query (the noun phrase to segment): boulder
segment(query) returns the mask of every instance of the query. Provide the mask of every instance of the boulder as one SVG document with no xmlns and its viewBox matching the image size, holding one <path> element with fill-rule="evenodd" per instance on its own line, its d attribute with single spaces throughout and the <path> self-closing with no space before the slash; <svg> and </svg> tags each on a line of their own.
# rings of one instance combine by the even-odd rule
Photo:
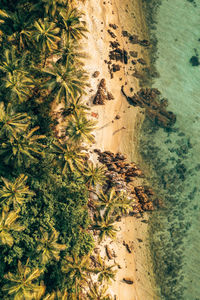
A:
<svg viewBox="0 0 200 300">
<path fill-rule="evenodd" d="M 100 74 L 100 72 L 99 71 L 95 71 L 92 76 L 95 78 L 97 78 Z"/>
</svg>

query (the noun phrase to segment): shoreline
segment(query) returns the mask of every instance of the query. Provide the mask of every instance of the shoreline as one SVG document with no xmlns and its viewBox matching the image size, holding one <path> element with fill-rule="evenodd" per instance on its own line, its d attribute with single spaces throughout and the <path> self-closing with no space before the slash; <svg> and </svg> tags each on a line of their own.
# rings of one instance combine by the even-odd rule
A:
<svg viewBox="0 0 200 300">
<path fill-rule="evenodd" d="M 104 2 L 91 0 L 86 3 L 83 8 L 86 14 L 85 19 L 89 32 L 88 37 L 83 43 L 83 48 L 88 50 L 89 55 L 85 60 L 85 68 L 90 77 L 90 87 L 87 91 L 90 97 L 90 101 L 91 113 L 95 114 L 98 124 L 95 133 L 96 144 L 90 149 L 98 148 L 115 152 L 121 152 L 126 155 L 129 161 L 137 161 L 137 142 L 139 130 L 142 123 L 143 115 L 140 109 L 129 105 L 124 97 L 121 93 L 121 86 L 127 82 L 126 89 L 130 94 L 130 88 L 133 87 L 135 92 L 139 90 L 139 80 L 131 75 L 130 64 L 121 66 L 121 70 L 115 73 L 111 80 L 107 64 L 103 61 L 108 59 L 110 42 L 113 38 L 108 34 L 109 24 L 114 24 L 118 26 L 117 30 L 112 30 L 116 36 L 116 39 L 120 46 L 128 51 L 133 50 L 137 51 L 140 58 L 144 57 L 146 51 L 138 45 L 127 43 L 127 39 L 122 36 L 121 31 L 126 30 L 145 39 L 145 31 L 142 24 L 143 20 L 141 16 L 141 8 L 139 0 L 135 0 L 130 4 L 128 0 L 122 4 L 118 1 L 114 1 Z M 116 279 L 109 289 L 112 295 L 119 300 L 156 299 L 155 285 L 150 255 L 147 243 L 147 233 L 148 227 L 147 223 L 141 222 L 142 218 L 130 217 L 124 217 L 117 225 L 120 230 L 115 241 L 112 241 L 107 238 L 99 247 L 102 258 L 105 258 L 105 245 L 109 245 L 116 255 L 116 259 L 110 261 L 111 264 L 116 263 L 122 268 L 117 271 Z M 104 106 L 91 104 L 94 98 L 99 83 L 102 78 L 106 79 L 107 88 L 114 96 L 115 100 L 107 101 Z M 131 244 L 133 253 L 129 254 L 123 245 L 123 241 Z M 123 282 L 123 277 L 131 277 L 133 280 L 133 285 L 128 285 Z M 91 75 L 96 71 L 100 72 L 99 78 L 95 78 Z M 143 220 L 148 220 L 148 213 L 145 213 Z M 134 7 L 134 18 L 130 15 Z M 95 156 L 91 153 L 91 159 L 95 161 Z M 127 21 L 121 26 L 123 19 Z M 115 119 L 116 115 L 121 117 L 117 120 Z"/>
</svg>

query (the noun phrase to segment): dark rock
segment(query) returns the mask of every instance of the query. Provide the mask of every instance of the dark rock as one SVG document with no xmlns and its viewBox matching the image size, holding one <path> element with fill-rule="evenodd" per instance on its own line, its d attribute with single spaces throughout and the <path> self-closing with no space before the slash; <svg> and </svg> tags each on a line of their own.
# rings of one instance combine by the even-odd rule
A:
<svg viewBox="0 0 200 300">
<path fill-rule="evenodd" d="M 123 278 L 123 281 L 127 284 L 132 285 L 133 284 L 133 280 L 132 280 L 128 278 Z"/>
<path fill-rule="evenodd" d="M 115 24 L 109 24 L 109 26 L 115 30 L 119 27 Z"/>
<path fill-rule="evenodd" d="M 120 119 L 120 116 L 119 115 L 116 115 L 115 119 L 118 119 L 116 120 Z"/>
<path fill-rule="evenodd" d="M 114 100 L 114 97 L 111 92 L 107 92 L 107 96 L 108 100 Z"/>
<path fill-rule="evenodd" d="M 131 56 L 135 58 L 138 56 L 138 52 L 134 51 L 131 51 L 129 52 L 130 56 Z"/>
<path fill-rule="evenodd" d="M 144 59 L 140 58 L 137 60 L 140 64 L 145 65 L 146 65 L 146 63 Z"/>
<path fill-rule="evenodd" d="M 115 72 L 120 71 L 120 65 L 113 64 L 112 67 L 112 71 Z"/>
<path fill-rule="evenodd" d="M 116 41 L 110 41 L 110 44 L 113 49 L 117 48 L 121 45 Z"/>
<path fill-rule="evenodd" d="M 139 43 L 141 46 L 145 46 L 145 47 L 150 45 L 150 42 L 149 41 L 144 39 L 144 40 L 139 41 Z"/>
<path fill-rule="evenodd" d="M 135 44 L 139 43 L 139 40 L 137 35 L 130 35 L 129 37 L 129 41 L 133 44 Z"/>
<path fill-rule="evenodd" d="M 131 60 L 131 63 L 134 65 L 138 64 L 137 63 L 137 61 L 135 60 Z"/>
<path fill-rule="evenodd" d="M 127 31 L 123 30 L 122 33 L 123 36 L 125 37 L 129 37 L 130 35 Z"/>
<path fill-rule="evenodd" d="M 198 56 L 192 56 L 190 59 L 190 64 L 193 66 L 199 66 L 200 64 Z"/>
<path fill-rule="evenodd" d="M 126 95 L 122 86 L 121 90 L 124 96 L 127 98 L 128 102 L 130 102 L 135 106 L 139 106 L 146 109 L 146 113 L 151 120 L 156 124 L 161 127 L 168 128 L 170 128 L 175 124 L 176 120 L 176 115 L 171 112 L 166 110 L 166 108 L 163 104 L 163 101 L 160 100 L 160 91 L 154 88 L 148 88 L 144 89 L 144 88 L 141 89 L 131 97 L 129 97 Z M 134 75 L 137 77 L 138 73 Z"/>
<path fill-rule="evenodd" d="M 109 29 L 108 28 L 108 32 L 112 38 L 116 38 L 116 35 Z"/>
</svg>

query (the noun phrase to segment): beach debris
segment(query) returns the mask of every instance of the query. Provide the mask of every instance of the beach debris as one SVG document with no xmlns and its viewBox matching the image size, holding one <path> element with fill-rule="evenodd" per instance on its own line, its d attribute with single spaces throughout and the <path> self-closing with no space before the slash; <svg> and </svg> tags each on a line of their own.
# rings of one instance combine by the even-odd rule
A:
<svg viewBox="0 0 200 300">
<path fill-rule="evenodd" d="M 127 96 L 125 92 L 124 93 L 124 88 L 122 85 L 121 90 L 124 96 L 125 96 L 129 103 L 132 103 L 132 105 L 142 107 L 140 108 L 145 108 L 146 113 L 149 118 L 156 124 L 161 127 L 166 128 L 170 128 L 175 124 L 176 120 L 176 116 L 173 112 L 169 111 L 166 110 L 167 103 L 165 98 L 162 102 L 161 95 L 161 94 L 159 90 L 154 88 L 143 88 L 141 89 L 131 97 Z"/>
<path fill-rule="evenodd" d="M 127 244 L 124 240 L 123 243 L 123 244 L 126 248 L 129 253 L 132 253 L 132 251 L 129 245 L 128 246 L 128 242 Z"/>
<path fill-rule="evenodd" d="M 114 97 L 111 92 L 108 92 L 106 86 L 106 81 L 104 78 L 100 81 L 98 89 L 93 101 L 93 104 L 98 105 L 104 105 L 106 100 L 114 100 Z"/>
<path fill-rule="evenodd" d="M 107 30 L 110 35 L 112 38 L 116 38 L 116 35 L 109 29 Z"/>
<path fill-rule="evenodd" d="M 99 115 L 97 114 L 99 113 L 91 112 L 91 116 L 97 119 L 98 119 Z"/>
<path fill-rule="evenodd" d="M 108 245 L 106 245 L 105 248 L 106 254 L 109 260 L 113 258 L 112 252 L 111 251 Z"/>
<path fill-rule="evenodd" d="M 119 120 L 117 119 L 120 119 L 120 115 L 117 115 L 116 114 L 115 119 Z"/>
<path fill-rule="evenodd" d="M 123 281 L 127 284 L 132 285 L 133 284 L 133 280 L 132 280 L 128 278 L 123 278 Z"/>
<path fill-rule="evenodd" d="M 92 76 L 95 78 L 97 78 L 100 74 L 100 72 L 99 71 L 95 71 Z"/>
</svg>

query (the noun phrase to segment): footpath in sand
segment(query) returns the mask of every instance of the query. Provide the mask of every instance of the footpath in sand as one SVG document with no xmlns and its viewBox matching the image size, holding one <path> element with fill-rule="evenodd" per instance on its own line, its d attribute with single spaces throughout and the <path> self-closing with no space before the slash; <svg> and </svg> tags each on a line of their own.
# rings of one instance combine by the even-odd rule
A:
<svg viewBox="0 0 200 300">
<path fill-rule="evenodd" d="M 146 49 L 137 44 L 130 44 L 127 37 L 123 37 L 122 30 L 126 30 L 132 34 L 138 35 L 141 39 L 145 38 L 145 29 L 140 4 L 140 0 L 135 0 L 131 2 L 126 0 L 118 1 L 89 0 L 81 8 L 85 13 L 85 19 L 89 31 L 87 38 L 84 42 L 83 47 L 87 55 L 85 62 L 85 67 L 90 77 L 90 85 L 86 99 L 91 108 L 91 118 L 98 121 L 95 133 L 96 143 L 90 148 L 98 148 L 102 150 L 109 150 L 115 153 L 119 151 L 126 155 L 129 161 L 137 161 L 136 154 L 137 135 L 141 122 L 143 116 L 141 110 L 130 105 L 121 92 L 121 86 L 125 84 L 125 90 L 127 94 L 131 95 L 130 87 L 134 89 L 132 94 L 139 89 L 138 81 L 132 74 L 134 70 L 134 66 L 130 63 L 126 65 L 122 63 L 118 63 L 121 67 L 120 71 L 114 73 L 114 77 L 111 78 L 108 65 L 105 60 L 109 61 L 110 41 L 117 41 L 122 49 L 126 49 L 126 51 L 138 51 L 138 58 L 145 57 Z M 119 300 L 150 300 L 157 299 L 150 257 L 147 246 L 146 235 L 147 237 L 147 223 L 140 221 L 149 219 L 147 214 L 142 218 L 130 217 L 122 218 L 122 221 L 117 223 L 118 231 L 116 240 L 106 239 L 99 247 L 102 257 L 106 257 L 104 245 L 108 245 L 116 254 L 115 260 L 110 263 L 116 262 L 121 267 L 117 272 L 116 279 L 110 287 L 111 293 Z M 106 101 L 106 105 L 94 105 L 93 100 L 97 90 L 101 78 L 105 78 L 106 82 L 107 90 L 113 94 L 114 100 Z M 132 253 L 129 253 L 123 244 L 123 240 L 131 245 Z M 124 277 L 133 279 L 133 284 L 129 285 L 122 281 Z M 100 71 L 99 77 L 95 78 L 91 75 L 96 71 Z M 108 31 L 109 29 L 114 33 L 116 37 L 112 38 Z M 117 29 L 110 28 L 109 24 L 113 24 L 117 25 Z M 119 115 L 120 119 L 115 119 L 116 115 Z M 136 69 L 140 68 L 137 63 Z"/>
</svg>

